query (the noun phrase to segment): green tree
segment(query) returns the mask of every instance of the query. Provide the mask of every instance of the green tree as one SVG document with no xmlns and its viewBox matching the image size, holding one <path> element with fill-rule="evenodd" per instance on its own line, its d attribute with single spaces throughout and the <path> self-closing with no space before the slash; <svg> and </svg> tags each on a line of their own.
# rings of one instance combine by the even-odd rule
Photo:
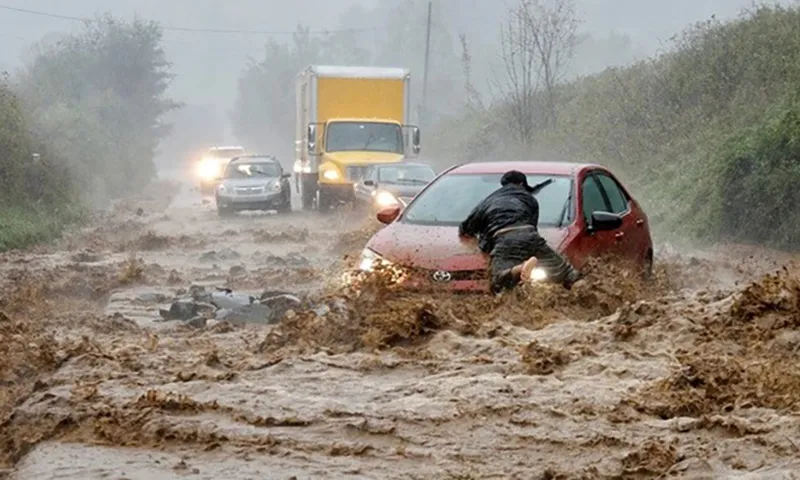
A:
<svg viewBox="0 0 800 480">
<path fill-rule="evenodd" d="M 95 194 L 101 199 L 135 191 L 151 180 L 155 174 L 153 159 L 160 140 L 169 133 L 169 126 L 161 121 L 162 115 L 180 106 L 165 96 L 172 76 L 161 45 L 161 29 L 156 23 L 137 20 L 127 24 L 105 15 L 85 24 L 82 32 L 65 38 L 56 44 L 42 46 L 27 66 L 19 81 L 19 89 L 41 135 L 51 139 L 54 147 L 65 157 L 74 175 L 83 189 Z"/>
</svg>

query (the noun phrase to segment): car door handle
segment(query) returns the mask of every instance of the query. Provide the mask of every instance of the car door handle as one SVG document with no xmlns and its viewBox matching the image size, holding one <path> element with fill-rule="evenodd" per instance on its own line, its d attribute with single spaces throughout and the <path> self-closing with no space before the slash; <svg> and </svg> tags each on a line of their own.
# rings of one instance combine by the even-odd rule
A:
<svg viewBox="0 0 800 480">
<path fill-rule="evenodd" d="M 643 219 L 639 219 L 635 222 L 636 224 L 636 225 L 641 227 L 642 225 L 643 227 L 644 221 Z"/>
<path fill-rule="evenodd" d="M 615 238 L 618 239 L 622 239 L 624 236 L 624 232 L 618 232 L 615 234 Z"/>
</svg>

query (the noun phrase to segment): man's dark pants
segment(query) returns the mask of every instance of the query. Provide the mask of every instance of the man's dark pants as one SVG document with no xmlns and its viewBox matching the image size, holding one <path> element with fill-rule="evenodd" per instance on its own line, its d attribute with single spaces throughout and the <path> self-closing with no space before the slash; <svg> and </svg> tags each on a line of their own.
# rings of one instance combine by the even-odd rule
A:
<svg viewBox="0 0 800 480">
<path fill-rule="evenodd" d="M 521 281 L 512 275 L 511 268 L 524 262 L 533 256 L 537 257 L 537 268 L 542 268 L 547 274 L 550 281 L 563 284 L 576 280 L 578 272 L 560 255 L 550 247 L 537 231 L 532 228 L 509 231 L 496 236 L 494 247 L 490 253 L 491 283 L 491 289 L 494 294 L 514 287 Z"/>
</svg>

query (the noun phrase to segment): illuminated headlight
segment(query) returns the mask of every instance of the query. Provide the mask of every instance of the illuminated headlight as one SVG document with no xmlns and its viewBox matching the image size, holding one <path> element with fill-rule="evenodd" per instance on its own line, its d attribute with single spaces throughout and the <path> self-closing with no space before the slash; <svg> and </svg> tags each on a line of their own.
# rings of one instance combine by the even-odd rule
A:
<svg viewBox="0 0 800 480">
<path fill-rule="evenodd" d="M 273 191 L 279 191 L 281 190 L 281 186 L 280 182 L 275 182 L 271 184 L 270 189 Z"/>
<path fill-rule="evenodd" d="M 220 163 L 213 159 L 205 159 L 200 163 L 198 172 L 201 178 L 208 180 L 213 179 L 219 176 L 220 170 Z"/>
<path fill-rule="evenodd" d="M 530 276 L 530 280 L 532 283 L 537 282 L 545 281 L 548 277 L 546 272 L 544 269 L 537 267 L 532 270 Z"/>
<path fill-rule="evenodd" d="M 330 180 L 335 180 L 339 178 L 339 174 L 337 171 L 333 170 L 326 170 L 323 174 L 323 178 Z"/>
<path fill-rule="evenodd" d="M 374 270 L 376 266 L 383 265 L 388 266 L 392 263 L 385 260 L 385 259 L 369 248 L 366 248 L 362 251 L 361 256 L 359 261 L 358 270 L 365 272 L 370 272 Z"/>
<path fill-rule="evenodd" d="M 380 191 L 382 192 L 377 193 L 375 197 L 375 203 L 379 206 L 383 207 L 396 205 L 400 204 L 398 200 L 395 196 L 390 193 L 385 191 Z"/>
<path fill-rule="evenodd" d="M 224 184 L 220 184 L 218 187 L 218 192 L 221 193 L 225 193 L 227 189 L 227 188 Z"/>
</svg>

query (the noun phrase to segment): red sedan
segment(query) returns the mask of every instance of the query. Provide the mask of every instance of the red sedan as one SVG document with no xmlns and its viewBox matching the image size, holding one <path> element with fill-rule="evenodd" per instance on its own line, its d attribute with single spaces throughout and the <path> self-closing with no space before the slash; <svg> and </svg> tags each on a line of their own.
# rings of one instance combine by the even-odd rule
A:
<svg viewBox="0 0 800 480">
<path fill-rule="evenodd" d="M 458 226 L 481 200 L 499 187 L 502 174 L 510 170 L 519 170 L 527 175 L 529 184 L 534 186 L 552 178 L 552 182 L 535 194 L 540 207 L 539 231 L 551 246 L 570 259 L 576 268 L 582 268 L 590 257 L 612 255 L 628 260 L 648 273 L 652 270 L 653 249 L 647 216 L 634 198 L 609 170 L 599 165 L 553 162 L 482 162 L 454 166 L 439 175 L 404 209 L 397 206 L 386 208 L 378 213 L 378 219 L 387 225 L 371 238 L 363 251 L 358 269 L 370 271 L 378 264 L 398 266 L 405 273 L 407 286 L 435 286 L 460 291 L 488 291 L 487 257 L 476 248 L 460 244 L 457 232 Z M 544 274 L 540 270 L 538 277 L 543 280 Z"/>
</svg>

